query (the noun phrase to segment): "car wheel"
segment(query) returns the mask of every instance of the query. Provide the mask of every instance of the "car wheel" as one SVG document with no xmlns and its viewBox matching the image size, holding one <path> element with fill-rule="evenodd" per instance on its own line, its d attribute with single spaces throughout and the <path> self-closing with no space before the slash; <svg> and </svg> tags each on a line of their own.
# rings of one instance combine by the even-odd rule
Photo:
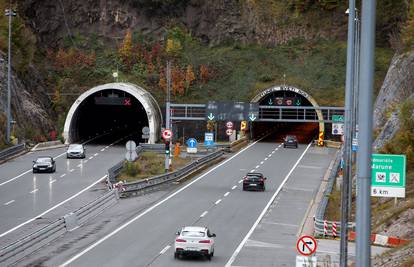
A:
<svg viewBox="0 0 414 267">
<path fill-rule="evenodd" d="M 38 172 L 34 169 L 31 171 L 34 173 Z"/>
<path fill-rule="evenodd" d="M 174 258 L 177 259 L 178 257 L 178 255 L 175 251 L 174 256 Z"/>
</svg>

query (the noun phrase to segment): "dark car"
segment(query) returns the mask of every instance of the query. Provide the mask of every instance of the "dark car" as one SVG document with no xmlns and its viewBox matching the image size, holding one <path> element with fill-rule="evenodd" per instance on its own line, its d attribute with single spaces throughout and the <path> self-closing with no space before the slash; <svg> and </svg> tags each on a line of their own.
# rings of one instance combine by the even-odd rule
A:
<svg viewBox="0 0 414 267">
<path fill-rule="evenodd" d="M 33 173 L 40 172 L 51 172 L 51 173 L 56 171 L 56 164 L 53 158 L 51 157 L 39 157 L 34 161 L 33 162 Z"/>
<path fill-rule="evenodd" d="M 283 143 L 284 148 L 289 147 L 293 147 L 298 148 L 298 142 L 296 136 L 292 135 L 287 135 L 285 139 L 284 144 Z"/>
<path fill-rule="evenodd" d="M 261 173 L 249 173 L 244 177 L 243 182 L 243 191 L 250 190 L 266 191 L 265 190 L 265 182 L 267 178 Z"/>
</svg>

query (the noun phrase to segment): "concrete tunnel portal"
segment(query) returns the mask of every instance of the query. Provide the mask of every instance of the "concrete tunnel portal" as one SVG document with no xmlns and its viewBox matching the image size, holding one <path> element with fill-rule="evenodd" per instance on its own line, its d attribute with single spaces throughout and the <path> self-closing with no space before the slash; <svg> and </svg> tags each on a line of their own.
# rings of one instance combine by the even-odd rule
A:
<svg viewBox="0 0 414 267">
<path fill-rule="evenodd" d="M 113 139 L 130 134 L 133 134 L 135 140 L 139 142 L 145 141 L 141 138 L 143 128 L 147 126 L 149 129 L 149 134 L 148 143 L 154 143 L 158 140 L 161 131 L 162 119 L 161 111 L 156 101 L 151 94 L 139 86 L 129 83 L 110 83 L 91 88 L 78 97 L 71 107 L 67 115 L 64 127 L 63 135 L 66 144 L 83 142 L 96 136 L 103 135 L 111 136 Z"/>
</svg>

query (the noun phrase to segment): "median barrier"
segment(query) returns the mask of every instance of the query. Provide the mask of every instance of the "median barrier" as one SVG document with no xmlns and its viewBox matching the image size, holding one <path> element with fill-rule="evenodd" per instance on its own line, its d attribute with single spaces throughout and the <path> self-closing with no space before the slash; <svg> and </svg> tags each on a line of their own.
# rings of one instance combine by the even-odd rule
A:
<svg viewBox="0 0 414 267">
<path fill-rule="evenodd" d="M 26 151 L 26 147 L 24 143 L 23 143 L 5 149 L 0 151 L 0 161 L 5 161 L 25 151 Z"/>
<path fill-rule="evenodd" d="M 13 264 L 56 239 L 64 235 L 66 232 L 74 230 L 92 218 L 98 215 L 105 209 L 117 203 L 119 198 L 117 190 L 112 190 L 75 211 L 64 216 L 36 231 L 25 236 L 10 244 L 5 246 L 0 249 L 0 266 L 8 266 Z"/>
<path fill-rule="evenodd" d="M 63 147 L 67 146 L 64 144 L 59 140 L 56 141 L 52 141 L 42 142 L 35 145 L 31 150 L 32 151 L 38 151 L 50 149 Z"/>
</svg>

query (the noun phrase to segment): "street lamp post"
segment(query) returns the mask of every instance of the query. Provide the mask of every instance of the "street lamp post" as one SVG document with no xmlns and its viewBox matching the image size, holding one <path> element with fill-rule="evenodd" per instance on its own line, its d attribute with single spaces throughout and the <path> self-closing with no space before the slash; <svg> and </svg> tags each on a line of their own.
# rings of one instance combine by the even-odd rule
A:
<svg viewBox="0 0 414 267">
<path fill-rule="evenodd" d="M 9 9 L 5 9 L 5 15 L 9 17 L 8 22 L 9 31 L 8 34 L 8 68 L 7 89 L 7 116 L 6 135 L 6 141 L 9 145 L 10 143 L 11 122 L 11 27 L 12 17 L 17 15 L 16 14 L 11 8 L 11 2 L 10 0 L 10 4 Z"/>
</svg>

